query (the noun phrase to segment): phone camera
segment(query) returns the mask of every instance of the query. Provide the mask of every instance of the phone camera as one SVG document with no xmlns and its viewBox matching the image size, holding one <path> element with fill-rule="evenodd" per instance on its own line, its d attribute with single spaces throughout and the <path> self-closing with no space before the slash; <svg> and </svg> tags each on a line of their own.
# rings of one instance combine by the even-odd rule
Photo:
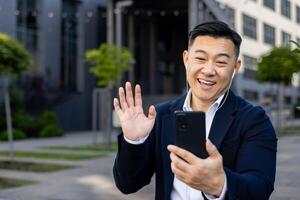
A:
<svg viewBox="0 0 300 200">
<path fill-rule="evenodd" d="M 181 129 L 185 130 L 187 127 L 187 125 L 185 124 L 181 124 L 180 127 Z"/>
</svg>

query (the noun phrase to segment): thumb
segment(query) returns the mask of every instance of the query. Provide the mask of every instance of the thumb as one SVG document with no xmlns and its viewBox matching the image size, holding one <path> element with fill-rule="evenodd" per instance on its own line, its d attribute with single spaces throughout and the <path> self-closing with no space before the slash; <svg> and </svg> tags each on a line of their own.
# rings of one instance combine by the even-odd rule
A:
<svg viewBox="0 0 300 200">
<path fill-rule="evenodd" d="M 209 139 L 207 139 L 206 142 L 206 149 L 209 155 L 209 157 L 215 158 L 219 156 L 220 155 L 217 149 Z"/>
<path fill-rule="evenodd" d="M 151 120 L 155 119 L 156 115 L 156 111 L 154 106 L 152 104 L 149 108 L 148 114 L 148 118 Z"/>
</svg>

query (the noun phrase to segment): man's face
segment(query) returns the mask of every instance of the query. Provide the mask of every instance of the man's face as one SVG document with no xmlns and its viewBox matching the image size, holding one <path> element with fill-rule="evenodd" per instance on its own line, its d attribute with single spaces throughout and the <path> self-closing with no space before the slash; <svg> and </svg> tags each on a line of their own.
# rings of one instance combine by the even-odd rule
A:
<svg viewBox="0 0 300 200">
<path fill-rule="evenodd" d="M 195 38 L 194 43 L 190 46 L 189 50 L 183 52 L 183 57 L 184 63 L 186 67 L 186 72 L 187 80 L 192 91 L 192 101 L 198 101 L 203 104 L 210 104 L 223 94 L 227 89 L 231 81 L 234 70 L 237 72 L 240 66 L 240 60 L 237 60 L 235 52 L 235 48 L 234 44 L 231 40 L 224 38 L 216 38 L 209 36 L 199 36 Z"/>
</svg>

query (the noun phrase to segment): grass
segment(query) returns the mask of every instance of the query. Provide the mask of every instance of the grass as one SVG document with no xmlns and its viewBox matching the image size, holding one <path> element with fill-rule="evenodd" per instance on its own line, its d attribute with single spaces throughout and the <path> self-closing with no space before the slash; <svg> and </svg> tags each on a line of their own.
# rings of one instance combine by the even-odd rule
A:
<svg viewBox="0 0 300 200">
<path fill-rule="evenodd" d="M 79 154 L 57 153 L 39 152 L 18 151 L 17 151 L 14 152 L 15 157 L 23 158 L 27 158 L 46 159 L 65 160 L 82 160 L 98 158 L 107 155 L 107 152 L 100 152 L 96 154 Z M 8 157 L 9 155 L 9 151 L 0 151 L 0 156 L 3 156 Z"/>
<path fill-rule="evenodd" d="M 75 166 L 59 165 L 55 164 L 39 163 L 28 162 L 12 161 L 0 161 L 0 169 L 13 170 L 29 172 L 37 172 L 41 173 L 48 172 L 52 172 L 67 169 L 73 168 Z"/>
<path fill-rule="evenodd" d="M 117 150 L 117 144 L 116 142 L 112 142 L 110 150 L 107 143 L 99 143 L 95 146 L 86 146 L 88 145 L 80 146 L 55 146 L 41 147 L 42 149 L 59 150 L 67 150 L 84 151 L 88 151 L 105 152 L 113 152 Z"/>
<path fill-rule="evenodd" d="M 1 190 L 14 187 L 18 187 L 31 184 L 35 184 L 37 182 L 33 181 L 17 179 L 8 178 L 0 177 L 0 190 Z"/>
</svg>

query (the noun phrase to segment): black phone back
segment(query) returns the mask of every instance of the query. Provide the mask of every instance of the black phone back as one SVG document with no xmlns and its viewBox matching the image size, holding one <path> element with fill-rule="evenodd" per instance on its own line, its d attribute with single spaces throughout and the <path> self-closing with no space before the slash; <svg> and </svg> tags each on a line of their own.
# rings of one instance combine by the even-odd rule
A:
<svg viewBox="0 0 300 200">
<path fill-rule="evenodd" d="M 206 141 L 205 117 L 205 112 L 195 111 L 175 111 L 175 125 L 176 129 L 175 144 L 180 147 L 191 152 L 198 157 L 203 158 L 207 158 L 208 156 L 205 145 Z"/>
</svg>

